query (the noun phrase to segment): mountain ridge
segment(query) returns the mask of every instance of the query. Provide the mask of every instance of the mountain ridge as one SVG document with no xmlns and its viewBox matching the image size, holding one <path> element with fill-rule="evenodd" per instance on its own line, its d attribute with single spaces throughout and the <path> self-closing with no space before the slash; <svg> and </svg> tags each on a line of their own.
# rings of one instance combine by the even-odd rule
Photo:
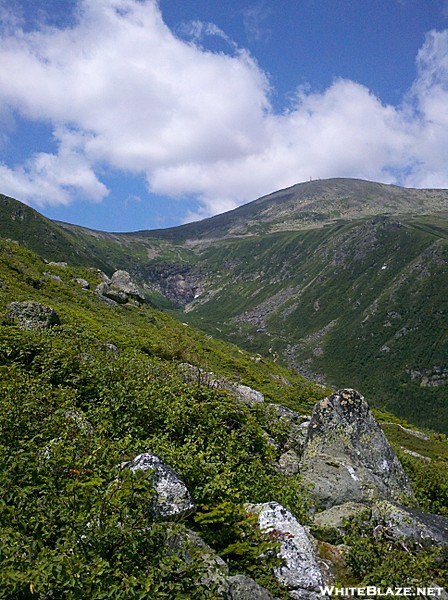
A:
<svg viewBox="0 0 448 600">
<path fill-rule="evenodd" d="M 448 190 L 414 190 L 359 180 L 337 179 L 306 182 L 274 193 L 222 215 L 167 230 L 115 233 L 99 232 L 72 225 L 55 223 L 12 200 L 0 202 L 0 236 L 13 237 L 49 260 L 98 267 L 109 275 L 119 268 L 129 271 L 142 286 L 149 301 L 184 321 L 255 352 L 275 357 L 307 376 L 341 388 L 348 382 L 371 396 L 375 403 L 419 424 L 448 431 L 448 410 L 444 393 L 448 377 L 448 349 L 445 302 L 448 258 Z"/>
</svg>

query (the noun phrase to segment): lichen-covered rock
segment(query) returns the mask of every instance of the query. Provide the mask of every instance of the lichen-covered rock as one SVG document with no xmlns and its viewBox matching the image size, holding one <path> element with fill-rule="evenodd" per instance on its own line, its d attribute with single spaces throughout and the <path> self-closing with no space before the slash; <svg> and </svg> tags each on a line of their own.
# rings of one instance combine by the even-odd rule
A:
<svg viewBox="0 0 448 600">
<path fill-rule="evenodd" d="M 370 513 L 370 508 L 364 504 L 352 502 L 348 502 L 343 504 L 336 506 L 315 514 L 313 518 L 313 523 L 312 532 L 320 539 L 335 541 L 340 541 L 343 536 L 347 531 L 347 523 L 363 513 Z M 319 536 L 314 532 L 319 531 Z"/>
<path fill-rule="evenodd" d="M 275 440 L 279 445 L 283 453 L 293 451 L 299 457 L 302 455 L 307 435 L 310 420 L 310 416 L 306 415 L 302 415 L 284 406 L 276 404 L 268 404 L 268 409 L 270 412 L 270 418 L 274 421 L 281 427 L 277 428 L 279 432 Z"/>
<path fill-rule="evenodd" d="M 311 600 L 322 598 L 319 587 L 324 585 L 324 578 L 317 562 L 312 544 L 304 528 L 296 519 L 291 512 L 277 502 L 270 502 L 262 504 L 246 504 L 247 513 L 258 515 L 258 523 L 261 531 L 267 534 L 271 540 L 279 541 L 280 545 L 279 556 L 283 561 L 282 565 L 274 569 L 274 573 L 280 584 L 286 587 L 291 598 L 307 598 Z"/>
<path fill-rule="evenodd" d="M 414 497 L 406 474 L 378 424 L 374 418 L 364 397 L 354 390 L 346 389 L 330 395 L 315 405 L 308 430 L 304 451 L 300 465 L 300 470 L 304 483 L 313 485 L 312 494 L 317 504 L 325 508 L 351 501 L 358 502 L 369 501 L 379 498 L 398 500 L 403 496 Z"/>
<path fill-rule="evenodd" d="M 126 304 L 129 300 L 128 296 L 125 293 L 112 288 L 109 283 L 103 282 L 96 287 L 95 291 L 102 299 L 106 299 L 113 302 L 115 304 Z"/>
<path fill-rule="evenodd" d="M 281 472 L 287 475 L 291 476 L 296 475 L 299 471 L 299 467 L 300 457 L 294 450 L 290 449 L 282 454 L 279 458 L 278 463 L 278 467 Z"/>
<path fill-rule="evenodd" d="M 243 575 L 237 575 L 228 577 L 227 581 L 229 586 L 226 598 L 229 600 L 274 600 L 274 598 L 269 591 L 259 585 L 252 579 Z"/>
<path fill-rule="evenodd" d="M 26 329 L 47 329 L 60 323 L 60 319 L 55 310 L 38 302 L 30 301 L 26 301 L 22 302 L 13 302 L 8 305 L 8 313 L 11 318 L 18 323 L 19 327 Z"/>
<path fill-rule="evenodd" d="M 122 465 L 122 468 L 128 468 L 133 471 L 140 470 L 153 470 L 152 482 L 155 490 L 155 495 L 150 506 L 150 510 L 154 516 L 163 519 L 178 519 L 183 518 L 195 512 L 196 508 L 192 500 L 189 492 L 185 484 L 176 472 L 164 462 L 161 458 L 156 455 L 148 453 L 144 453 L 139 455 L 129 462 Z"/>
<path fill-rule="evenodd" d="M 176 555 L 189 565 L 194 559 L 198 559 L 202 564 L 201 575 L 198 584 L 215 593 L 217 598 L 229 598 L 228 593 L 229 586 L 228 567 L 222 558 L 207 544 L 202 539 L 198 534 L 188 529 L 181 531 L 172 531 L 169 524 L 166 545 L 167 553 Z"/>
<path fill-rule="evenodd" d="M 111 286 L 121 292 L 131 297 L 140 302 L 144 302 L 144 297 L 136 284 L 131 278 L 130 274 L 126 271 L 122 270 L 118 270 L 113 273 L 111 280 Z"/>
<path fill-rule="evenodd" d="M 397 503 L 382 500 L 375 503 L 372 509 L 372 517 L 375 523 L 385 528 L 390 536 L 396 538 L 405 538 L 412 539 L 423 545 L 427 545 L 432 546 L 436 545 L 448 547 L 448 518 L 423 512 L 423 511 L 402 506 Z"/>
</svg>

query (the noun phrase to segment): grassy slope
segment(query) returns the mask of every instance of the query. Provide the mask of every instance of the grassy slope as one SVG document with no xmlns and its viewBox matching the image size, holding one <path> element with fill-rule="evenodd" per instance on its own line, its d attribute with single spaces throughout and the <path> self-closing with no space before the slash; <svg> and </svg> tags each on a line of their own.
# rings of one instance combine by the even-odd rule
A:
<svg viewBox="0 0 448 600">
<path fill-rule="evenodd" d="M 265 392 L 267 399 L 306 413 L 325 392 L 284 367 L 203 334 L 148 306 L 110 307 L 74 282 L 74 277 L 84 277 L 94 286 L 99 280 L 95 269 L 50 266 L 15 243 L 0 241 L 0 459 L 3 467 L 0 482 L 0 514 L 2 549 L 0 556 L 0 598 L 29 598 L 51 591 L 61 597 L 123 598 L 136 597 L 217 598 L 197 580 L 204 565 L 193 553 L 191 563 L 180 563 L 163 549 L 171 532 L 182 534 L 185 524 L 167 526 L 152 522 L 150 529 L 140 529 L 152 491 L 144 478 L 135 480 L 118 474 L 115 465 L 144 451 L 157 452 L 182 475 L 200 509 L 197 519 L 191 516 L 186 525 L 199 531 L 226 558 L 232 570 L 251 574 L 280 598 L 287 597 L 256 558 L 267 549 L 243 515 L 242 503 L 276 500 L 289 507 L 303 523 L 307 521 L 306 496 L 297 477 L 282 476 L 269 465 L 276 458 L 263 430 L 264 414 L 237 405 L 232 397 L 218 390 L 183 383 L 176 366 L 186 360 Z M 56 308 L 62 324 L 47 332 L 20 330 L 10 322 L 6 308 L 9 301 L 36 300 Z M 448 457 L 448 444 L 432 434 L 425 443 L 419 441 L 418 451 L 443 461 Z M 393 444 L 414 446 L 414 435 L 404 444 L 401 429 L 387 426 Z M 414 461 L 416 480 L 424 475 Z M 106 348 L 111 342 L 119 348 L 117 353 Z M 383 420 L 397 420 L 384 412 Z M 436 468 L 433 480 L 441 480 Z M 44 273 L 59 277 L 62 281 L 54 280 Z"/>
<path fill-rule="evenodd" d="M 197 331 L 148 306 L 108 306 L 91 291 L 82 290 L 73 277 L 84 277 L 94 287 L 99 281 L 97 270 L 51 266 L 15 243 L 0 241 L 0 460 L 3 468 L 0 483 L 0 513 L 2 549 L 0 556 L 0 598 L 26 598 L 52 590 L 60 597 L 87 598 L 169 597 L 217 598 L 197 581 L 205 564 L 192 553 L 192 562 L 182 566 L 163 549 L 170 532 L 182 534 L 185 525 L 164 526 L 153 523 L 150 530 L 141 530 L 151 492 L 145 483 L 117 475 L 116 465 L 144 451 L 159 453 L 183 478 L 200 510 L 197 521 L 192 516 L 187 526 L 198 530 L 221 552 L 234 543 L 236 547 L 225 555 L 234 569 L 250 572 L 282 598 L 282 592 L 255 556 L 263 551 L 262 541 L 245 520 L 242 502 L 277 500 L 287 505 L 304 520 L 306 501 L 298 479 L 281 476 L 270 465 L 274 457 L 257 415 L 220 390 L 184 383 L 176 367 L 185 360 L 264 391 L 268 400 L 280 402 L 307 413 L 324 391 L 285 369 Z M 20 330 L 8 319 L 7 303 L 24 300 L 40 301 L 58 311 L 62 324 L 46 332 Z M 108 350 L 107 344 L 117 345 L 118 353 Z M 221 541 L 214 540 L 218 526 Z"/>
<path fill-rule="evenodd" d="M 196 247 L 183 244 L 181 236 L 202 234 L 217 225 L 219 234 L 226 235 L 226 215 L 199 224 L 165 232 L 138 232 L 134 234 L 102 234 L 75 227 L 61 227 L 14 200 L 2 197 L 0 233 L 19 240 L 49 260 L 66 260 L 74 264 L 94 265 L 109 273 L 123 267 L 142 281 L 150 281 L 166 269 L 187 267 L 198 273 L 205 291 L 187 314 L 180 312 L 172 302 L 156 291 L 147 289 L 148 297 L 160 308 L 173 310 L 173 316 L 264 355 L 276 354 L 281 361 L 294 365 L 307 374 L 323 374 L 324 381 L 339 387 L 350 384 L 359 388 L 379 406 L 386 407 L 416 423 L 448 431 L 448 407 L 445 397 L 446 386 L 432 387 L 422 386 L 422 379 L 435 373 L 436 368 L 446 368 L 447 345 L 445 296 L 447 227 L 445 215 L 402 218 L 400 228 L 389 218 L 366 219 L 298 232 L 261 233 L 252 237 L 224 239 Z M 267 210 L 270 203 L 262 199 L 253 204 Z M 406 199 L 405 191 L 396 189 L 400 202 Z M 423 374 L 412 379 L 410 372 Z M 248 204 L 243 210 L 251 212 Z"/>
<path fill-rule="evenodd" d="M 213 294 L 204 294 L 185 317 L 189 321 L 255 351 L 264 353 L 273 352 L 314 373 L 324 373 L 327 382 L 340 386 L 350 384 L 359 388 L 376 403 L 422 425 L 448 430 L 448 407 L 445 396 L 446 386 L 421 387 L 422 378 L 412 380 L 410 370 L 433 374 L 436 367 L 446 367 L 447 348 L 445 286 L 448 251 L 446 222 L 429 218 L 399 224 L 389 219 L 367 220 L 303 232 L 274 234 L 247 240 L 228 240 L 205 250 L 201 257 L 208 270 Z"/>
</svg>

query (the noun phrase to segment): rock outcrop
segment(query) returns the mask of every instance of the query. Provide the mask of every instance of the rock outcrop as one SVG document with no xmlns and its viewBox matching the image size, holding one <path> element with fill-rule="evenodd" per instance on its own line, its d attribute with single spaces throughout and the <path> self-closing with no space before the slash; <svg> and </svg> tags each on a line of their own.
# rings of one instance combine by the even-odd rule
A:
<svg viewBox="0 0 448 600">
<path fill-rule="evenodd" d="M 138 287 L 136 283 L 132 280 L 130 275 L 127 271 L 123 270 L 118 270 L 113 273 L 111 280 L 111 287 L 116 289 L 121 292 L 125 294 L 129 297 L 137 301 L 142 303 L 145 301 L 144 297 Z"/>
<path fill-rule="evenodd" d="M 196 508 L 192 500 L 189 492 L 179 475 L 160 458 L 156 455 L 148 453 L 144 453 L 137 456 L 131 461 L 120 466 L 129 469 L 133 471 L 142 470 L 146 471 L 153 470 L 152 481 L 155 491 L 155 495 L 149 508 L 151 513 L 156 517 L 162 519 L 178 519 L 183 518 L 195 512 Z"/>
<path fill-rule="evenodd" d="M 343 504 L 335 506 L 318 513 L 313 516 L 313 526 L 312 531 L 318 538 L 328 541 L 340 543 L 347 532 L 351 521 L 356 518 L 362 516 L 368 518 L 371 513 L 371 509 L 365 504 L 352 502 L 348 502 Z"/>
<path fill-rule="evenodd" d="M 301 415 L 295 411 L 284 406 L 276 404 L 268 404 L 269 418 L 276 427 L 274 427 L 276 434 L 273 435 L 276 446 L 280 455 L 278 461 L 277 466 L 280 471 L 288 475 L 296 475 L 299 471 L 299 465 L 306 439 L 310 420 L 310 416 L 306 415 Z"/>
<path fill-rule="evenodd" d="M 271 502 L 262 504 L 246 504 L 247 513 L 258 515 L 258 523 L 261 530 L 272 540 L 280 543 L 279 557 L 284 561 L 282 565 L 274 569 L 274 574 L 281 585 L 285 586 L 291 598 L 314 600 L 321 598 L 320 587 L 324 585 L 324 578 L 315 557 L 313 547 L 304 527 L 299 523 L 292 513 L 277 502 Z"/>
<path fill-rule="evenodd" d="M 145 302 L 144 296 L 140 291 L 137 285 L 133 282 L 129 273 L 123 270 L 119 270 L 114 272 L 110 280 L 104 273 L 100 272 L 100 275 L 103 281 L 95 289 L 96 293 L 102 298 L 117 304 L 125 304 L 131 301 L 135 302 L 139 304 Z"/>
<path fill-rule="evenodd" d="M 372 518 L 376 525 L 384 528 L 389 536 L 395 538 L 410 539 L 426 546 L 441 546 L 448 547 L 448 518 L 437 515 L 426 513 L 418 509 L 405 507 L 393 502 L 383 501 L 376 502 L 372 509 Z"/>
<path fill-rule="evenodd" d="M 352 501 L 356 502 L 369 501 L 379 498 L 398 500 L 404 496 L 414 497 L 406 474 L 378 424 L 374 418 L 363 396 L 354 390 L 346 389 L 330 395 L 315 405 L 309 427 L 304 451 L 300 465 L 300 470 L 304 483 L 313 485 L 312 494 L 317 504 L 324 508 Z"/>
<path fill-rule="evenodd" d="M 244 575 L 229 575 L 229 568 L 223 559 L 196 533 L 188 529 L 171 533 L 169 524 L 166 548 L 169 554 L 175 553 L 183 561 L 188 564 L 195 558 L 200 557 L 204 571 L 198 582 L 201 586 L 214 593 L 216 598 L 221 598 L 225 600 L 275 600 L 273 596 L 264 588 L 258 584 L 251 578 Z"/>
<path fill-rule="evenodd" d="M 264 588 L 259 585 L 252 579 L 243 575 L 236 575 L 227 578 L 228 585 L 227 598 L 229 600 L 274 600 L 274 597 Z"/>
<path fill-rule="evenodd" d="M 26 301 L 22 302 L 13 302 L 8 305 L 8 313 L 11 319 L 18 324 L 18 326 L 24 329 L 47 329 L 60 323 L 59 317 L 55 310 L 38 302 L 30 301 Z"/>
<path fill-rule="evenodd" d="M 217 388 L 226 390 L 232 394 L 240 403 L 251 407 L 257 404 L 264 402 L 264 395 L 260 392 L 248 386 L 241 384 L 229 381 L 223 378 L 217 378 L 213 372 L 204 371 L 201 367 L 195 366 L 189 363 L 180 363 L 179 368 L 180 372 L 185 382 L 192 384 L 197 384 L 204 385 L 211 388 Z"/>
</svg>

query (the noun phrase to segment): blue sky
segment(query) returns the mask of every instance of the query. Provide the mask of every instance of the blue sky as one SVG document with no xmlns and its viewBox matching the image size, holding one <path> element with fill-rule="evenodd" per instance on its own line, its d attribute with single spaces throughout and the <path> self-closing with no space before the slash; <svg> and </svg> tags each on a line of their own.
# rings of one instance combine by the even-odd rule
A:
<svg viewBox="0 0 448 600">
<path fill-rule="evenodd" d="M 448 187 L 448 1 L 439 0 L 159 0 L 0 0 L 0 191 L 27 203 L 51 218 L 109 231 L 127 231 L 172 226 L 228 210 L 265 194 L 311 178 L 356 177 L 414 187 Z"/>
</svg>

